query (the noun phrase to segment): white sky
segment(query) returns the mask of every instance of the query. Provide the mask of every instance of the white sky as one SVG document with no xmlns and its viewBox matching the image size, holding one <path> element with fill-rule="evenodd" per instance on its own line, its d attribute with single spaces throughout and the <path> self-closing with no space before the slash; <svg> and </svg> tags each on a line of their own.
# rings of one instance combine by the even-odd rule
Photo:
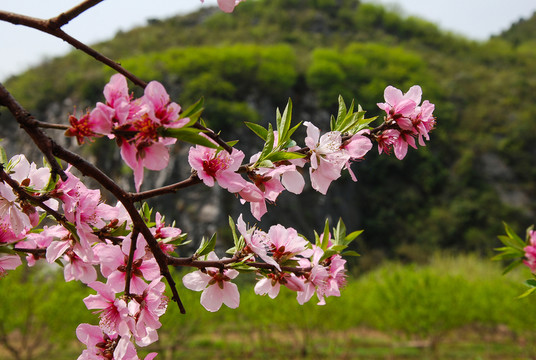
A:
<svg viewBox="0 0 536 360">
<path fill-rule="evenodd" d="M 464 35 L 472 39 L 483 40 L 508 28 L 510 24 L 521 18 L 529 18 L 536 9 L 536 0 L 368 0 L 366 1 L 387 4 L 394 4 L 406 15 L 416 15 L 436 23 L 442 28 Z M 88 11 L 63 28 L 68 33 L 86 43 L 93 43 L 113 37 L 118 30 L 126 30 L 139 25 L 145 25 L 147 18 L 163 18 L 191 11 L 203 6 L 215 5 L 217 0 L 206 0 L 204 5 L 198 0 L 107 0 Z M 38 63 L 44 58 L 64 54 L 70 50 L 70 46 L 49 35 L 31 29 L 0 22 L 0 81 L 29 67 Z M 49 18 L 78 4 L 82 0 L 0 0 L 0 10 L 9 11 L 42 18 Z"/>
</svg>

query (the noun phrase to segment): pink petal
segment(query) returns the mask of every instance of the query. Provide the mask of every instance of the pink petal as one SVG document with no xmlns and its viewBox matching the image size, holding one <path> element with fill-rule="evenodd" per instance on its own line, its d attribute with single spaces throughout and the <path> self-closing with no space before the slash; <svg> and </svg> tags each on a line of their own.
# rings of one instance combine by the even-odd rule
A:
<svg viewBox="0 0 536 360">
<path fill-rule="evenodd" d="M 70 246 L 70 242 L 68 241 L 53 241 L 49 246 L 47 249 L 46 254 L 46 258 L 49 263 L 52 263 L 58 259 Z"/>
<path fill-rule="evenodd" d="M 1 257 L 0 260 L 0 269 L 8 270 L 12 270 L 21 265 L 23 263 L 18 255 L 6 255 L 8 256 Z"/>
<path fill-rule="evenodd" d="M 240 302 L 240 296 L 237 285 L 233 283 L 229 282 L 225 282 L 224 284 L 223 295 L 223 303 L 228 306 L 228 307 L 233 309 L 238 307 Z"/>
<path fill-rule="evenodd" d="M 224 295 L 218 285 L 214 284 L 205 289 L 201 295 L 200 302 L 205 309 L 211 312 L 219 311 L 224 300 L 223 299 Z"/>
<path fill-rule="evenodd" d="M 201 291 L 205 289 L 212 278 L 208 275 L 203 273 L 200 271 L 194 271 L 196 272 L 189 273 L 184 276 L 182 280 L 185 287 L 191 290 L 196 291 Z"/>
<path fill-rule="evenodd" d="M 392 106 L 395 106 L 403 97 L 402 91 L 392 86 L 388 86 L 384 91 L 384 97 L 387 103 L 388 103 Z"/>
<path fill-rule="evenodd" d="M 148 169 L 158 171 L 164 169 L 168 165 L 169 161 L 169 152 L 166 146 L 162 144 L 158 143 L 154 143 L 154 144 L 144 149 L 143 165 Z"/>
<path fill-rule="evenodd" d="M 222 11 L 229 13 L 233 12 L 234 8 L 236 5 L 236 0 L 218 0 L 218 5 Z"/>
</svg>

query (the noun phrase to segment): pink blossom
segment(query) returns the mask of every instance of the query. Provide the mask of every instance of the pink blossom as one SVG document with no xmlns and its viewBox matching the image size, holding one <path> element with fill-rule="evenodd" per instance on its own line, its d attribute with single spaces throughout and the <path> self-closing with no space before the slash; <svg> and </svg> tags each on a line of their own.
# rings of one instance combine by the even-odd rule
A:
<svg viewBox="0 0 536 360">
<path fill-rule="evenodd" d="M 288 260 L 293 259 L 296 255 L 309 256 L 313 252 L 307 247 L 310 243 L 304 238 L 300 236 L 294 228 L 286 228 L 279 224 L 270 227 L 268 234 L 268 236 L 270 243 L 270 250 L 273 256 L 279 263 L 283 263 Z"/>
<path fill-rule="evenodd" d="M 297 293 L 297 302 L 302 305 L 310 300 L 318 287 L 324 287 L 329 277 L 329 272 L 324 266 L 318 263 L 324 252 L 321 248 L 313 245 L 313 253 L 311 259 L 300 259 L 299 262 L 300 267 L 305 268 L 311 268 L 311 271 L 305 275 L 304 290 Z M 323 304 L 322 299 L 320 299 L 319 305 Z"/>
<path fill-rule="evenodd" d="M 388 114 L 389 118 L 395 120 L 402 130 L 411 130 L 413 126 L 410 117 L 415 111 L 419 103 L 420 105 L 422 94 L 422 89 L 416 85 L 411 87 L 407 93 L 403 95 L 402 91 L 392 86 L 387 87 L 384 92 L 385 103 L 378 103 L 377 105 Z"/>
<path fill-rule="evenodd" d="M 147 106 L 149 111 L 149 117 L 155 120 L 162 126 L 172 128 L 181 128 L 189 122 L 189 118 L 179 119 L 179 113 L 181 108 L 178 104 L 171 102 L 168 94 L 162 84 L 156 81 L 151 81 L 144 90 L 144 95 L 141 99 L 141 102 Z"/>
<path fill-rule="evenodd" d="M 269 297 L 273 299 L 279 294 L 281 284 L 292 290 L 297 292 L 305 290 L 303 280 L 299 278 L 293 273 L 269 273 L 264 277 L 258 281 L 254 288 L 254 292 L 258 295 L 264 295 L 268 294 Z"/>
<path fill-rule="evenodd" d="M 102 359 L 125 360 L 139 360 L 134 346 L 128 337 L 123 337 L 116 335 L 110 335 L 103 333 L 101 329 L 97 326 L 87 324 L 83 323 L 78 326 L 76 330 L 76 334 L 79 340 L 87 346 L 87 347 L 78 358 L 78 360 L 97 360 Z M 146 356 L 144 360 L 153 360 L 157 353 L 151 353 Z"/>
<path fill-rule="evenodd" d="M 198 145 L 190 148 L 188 159 L 190 166 L 196 171 L 198 176 L 206 185 L 210 187 L 214 186 L 214 181 L 217 181 L 220 186 L 232 193 L 236 193 L 241 191 L 246 186 L 246 182 L 240 174 L 236 173 L 244 159 L 244 155 L 242 151 L 235 149 L 230 154 L 225 151 L 220 151 L 202 146 Z"/>
<path fill-rule="evenodd" d="M 392 129 L 388 129 L 376 136 L 376 140 L 378 144 L 378 151 L 380 155 L 383 151 L 387 154 L 389 154 L 393 145 L 397 140 L 400 136 L 400 132 L 398 130 Z"/>
<path fill-rule="evenodd" d="M 529 233 L 530 241 L 530 245 L 527 245 L 524 249 L 525 253 L 525 257 L 524 264 L 530 268 L 531 272 L 536 273 L 536 231 L 532 229 Z"/>
<path fill-rule="evenodd" d="M 129 310 L 124 299 L 120 298 L 116 298 L 116 293 L 109 285 L 96 281 L 95 281 L 88 284 L 88 286 L 97 291 L 97 295 L 90 295 L 82 300 L 88 309 L 97 309 L 99 314 L 100 319 L 99 326 L 106 334 L 111 335 L 117 334 L 121 336 L 128 336 L 130 331 L 134 326 L 134 319 L 129 316 Z"/>
<path fill-rule="evenodd" d="M 275 259 L 268 255 L 268 251 L 271 247 L 271 243 L 269 239 L 268 234 L 262 231 L 255 228 L 246 229 L 246 225 L 242 217 L 241 213 L 237 221 L 237 228 L 244 239 L 246 245 L 249 251 L 261 258 L 264 261 L 269 264 L 274 266 L 279 272 L 281 269 L 279 265 Z"/>
<path fill-rule="evenodd" d="M 2 277 L 6 274 L 7 270 L 13 270 L 22 264 L 22 262 L 19 256 L 17 255 L 5 255 L 7 256 L 0 257 L 0 278 Z"/>
<path fill-rule="evenodd" d="M 217 1 L 218 5 L 222 11 L 229 13 L 233 12 L 234 8 L 241 2 L 246 0 L 219 0 Z M 202 4 L 204 1 L 205 0 L 201 0 Z"/>
<path fill-rule="evenodd" d="M 307 129 L 307 135 L 305 142 L 311 152 L 310 162 L 311 160 L 310 174 L 312 187 L 316 190 L 325 195 L 332 181 L 338 179 L 341 175 L 341 171 L 351 156 L 341 151 L 342 139 L 340 132 L 336 131 L 328 132 L 320 137 L 320 130 L 310 122 L 303 122 Z"/>
<path fill-rule="evenodd" d="M 340 289 L 346 285 L 345 265 L 346 261 L 338 254 L 333 255 L 333 256 L 326 260 L 327 265 L 328 275 L 326 279 L 320 283 L 317 287 L 317 295 L 319 299 L 319 305 L 324 305 L 325 301 L 324 297 L 335 296 L 340 296 Z"/>
<path fill-rule="evenodd" d="M 402 94 L 400 90 L 388 85 L 384 94 L 386 103 L 378 103 L 377 106 L 386 111 L 387 115 L 385 122 L 388 124 L 397 124 L 400 131 L 393 129 L 389 129 L 377 136 L 378 144 L 380 153 L 384 150 L 387 154 L 391 145 L 393 146 L 396 157 L 400 160 L 404 158 L 407 153 L 408 145 L 416 149 L 415 139 L 414 136 L 418 136 L 420 146 L 425 146 L 424 139 L 429 140 L 429 132 L 435 127 L 435 118 L 432 116 L 435 106 L 426 100 L 419 106 L 423 92 L 419 86 L 412 86 L 406 94 Z"/>
<path fill-rule="evenodd" d="M 176 247 L 172 244 L 167 243 L 167 241 L 172 240 L 178 237 L 182 233 L 181 229 L 174 227 L 165 226 L 164 217 L 157 211 L 155 218 L 155 226 L 150 228 L 150 230 L 153 235 L 158 242 L 159 245 L 162 250 L 167 253 L 172 253 Z"/>
<path fill-rule="evenodd" d="M 17 236 L 30 229 L 32 226 L 29 216 L 25 213 L 23 211 L 17 201 L 17 197 L 9 186 L 3 183 L 0 183 L 0 222 L 7 224 L 9 224 L 11 231 Z"/>
<path fill-rule="evenodd" d="M 95 251 L 99 258 L 101 266 L 101 273 L 108 279 L 107 282 L 114 291 L 118 292 L 124 290 L 126 281 L 126 272 L 130 247 L 131 239 L 128 237 L 123 240 L 122 246 L 103 244 L 99 244 L 95 247 Z M 143 279 L 151 281 L 160 276 L 160 269 L 156 261 L 153 257 L 145 257 L 145 247 L 146 243 L 144 239 L 138 238 L 136 249 L 134 255 L 132 270 L 132 275 L 130 285 L 130 291 L 135 294 L 141 294 L 148 287 Z"/>
<path fill-rule="evenodd" d="M 24 231 L 17 235 L 14 233 L 7 219 L 3 223 L 1 219 L 0 220 L 0 243 L 11 243 L 16 242 L 24 238 L 26 234 Z"/>
<path fill-rule="evenodd" d="M 141 295 L 134 296 L 133 301 L 138 304 L 137 309 L 133 314 L 136 319 L 135 332 L 136 343 L 141 346 L 145 346 L 157 340 L 158 336 L 155 330 L 161 327 L 159 319 L 165 312 L 167 308 L 168 300 L 164 294 L 165 288 L 165 284 L 161 281 L 162 277 L 159 277 L 151 282 Z"/>
<path fill-rule="evenodd" d="M 134 175 L 135 187 L 138 192 L 143 181 L 144 167 L 150 170 L 159 171 L 166 167 L 169 162 L 169 153 L 167 148 L 164 144 L 157 142 L 153 143 L 150 145 L 139 148 L 132 144 L 126 141 L 123 141 L 121 147 L 121 155 L 126 164 L 134 171 Z"/>
<path fill-rule="evenodd" d="M 233 309 L 239 306 L 240 297 L 237 286 L 229 281 L 238 275 L 238 271 L 231 269 L 225 269 L 221 272 L 219 268 L 207 267 L 205 273 L 199 270 L 185 275 L 183 278 L 183 283 L 186 288 L 195 291 L 202 291 L 200 303 L 209 311 L 214 312 L 219 310 L 222 304 L 224 304 Z M 207 255 L 207 260 L 214 261 L 219 260 L 215 253 L 212 252 Z"/>
<path fill-rule="evenodd" d="M 367 130 L 363 130 L 354 135 L 342 145 L 342 149 L 348 154 L 350 158 L 346 163 L 345 167 L 349 172 L 353 181 L 358 181 L 354 174 L 350 167 L 350 162 L 358 160 L 363 158 L 373 146 L 371 140 L 367 136 L 363 135 L 370 132 Z"/>
</svg>

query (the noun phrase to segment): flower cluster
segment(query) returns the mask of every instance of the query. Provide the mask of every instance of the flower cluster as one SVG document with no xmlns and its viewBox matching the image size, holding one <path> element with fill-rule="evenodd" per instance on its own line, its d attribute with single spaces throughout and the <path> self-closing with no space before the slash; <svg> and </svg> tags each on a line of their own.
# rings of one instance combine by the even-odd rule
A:
<svg viewBox="0 0 536 360">
<path fill-rule="evenodd" d="M 401 160 L 407 155 L 408 145 L 416 149 L 415 137 L 417 136 L 419 145 L 425 146 L 424 139 L 429 140 L 429 132 L 435 127 L 435 119 L 432 114 L 436 107 L 426 99 L 420 106 L 422 95 L 421 87 L 416 85 L 411 87 L 407 93 L 403 94 L 402 91 L 389 85 L 384 92 L 385 103 L 377 103 L 378 107 L 387 113 L 385 121 L 387 125 L 396 125 L 396 128 L 392 128 L 388 129 L 377 136 L 378 145 L 378 149 L 380 153 L 384 152 L 389 153 L 391 148 L 394 148 L 394 152 L 396 157 Z"/>
<path fill-rule="evenodd" d="M 121 156 L 125 162 L 134 172 L 135 187 L 138 191 L 143 181 L 144 168 L 159 171 L 166 167 L 169 161 L 168 146 L 176 142 L 175 138 L 160 136 L 161 129 L 176 129 L 185 126 L 191 119 L 179 117 L 180 105 L 170 101 L 170 97 L 160 82 L 152 81 L 147 85 L 141 98 L 135 99 L 129 93 L 126 78 L 119 73 L 111 77 L 110 82 L 104 87 L 104 95 L 106 103 L 97 103 L 95 108 L 78 119 L 72 114 L 69 119 L 71 126 L 66 132 L 66 136 L 75 136 L 80 144 L 87 138 L 91 139 L 95 137 L 104 135 L 116 139 L 121 149 Z"/>
<path fill-rule="evenodd" d="M 279 294 L 281 285 L 297 293 L 297 301 L 301 304 L 308 302 L 316 292 L 320 305 L 325 304 L 325 297 L 334 296 L 340 296 L 340 289 L 346 284 L 345 265 L 346 261 L 338 254 L 329 255 L 325 251 L 331 251 L 333 244 L 330 240 L 330 233 L 322 234 L 319 238 L 328 237 L 323 247 L 321 244 L 314 245 L 292 228 L 287 228 L 281 225 L 272 225 L 267 233 L 254 227 L 248 229 L 240 214 L 236 226 L 241 236 L 238 242 L 242 244 L 234 249 L 236 258 L 255 268 L 257 260 L 262 260 L 269 267 L 263 266 L 256 271 L 260 278 L 254 288 L 255 293 L 259 295 L 268 295 L 273 299 Z M 183 283 L 189 290 L 202 291 L 200 302 L 209 311 L 218 311 L 223 303 L 232 309 L 238 307 L 240 298 L 237 286 L 230 281 L 237 277 L 239 273 L 231 267 L 207 267 L 188 274 L 183 277 Z M 213 262 L 219 260 L 215 252 L 210 252 L 204 259 Z M 298 263 L 299 267 L 292 267 L 291 263 Z M 344 249 L 347 245 L 341 245 Z"/>
</svg>

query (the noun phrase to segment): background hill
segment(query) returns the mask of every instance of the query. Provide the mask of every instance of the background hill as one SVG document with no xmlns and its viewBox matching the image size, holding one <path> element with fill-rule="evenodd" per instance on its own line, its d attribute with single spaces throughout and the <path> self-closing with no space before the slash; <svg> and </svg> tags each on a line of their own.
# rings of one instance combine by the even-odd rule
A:
<svg viewBox="0 0 536 360">
<path fill-rule="evenodd" d="M 331 187 L 326 198 L 307 189 L 307 197 L 281 196 L 275 209 L 262 219 L 265 226 L 278 222 L 296 227 L 307 235 L 311 226 L 320 230 L 325 216 L 342 217 L 349 229 L 366 229 L 356 250 L 366 255 L 358 260 L 365 269 L 386 256 L 423 262 L 431 251 L 438 248 L 478 251 L 488 255 L 497 244 L 496 235 L 502 233 L 502 219 L 519 231 L 535 221 L 536 127 L 533 117 L 536 112 L 536 47 L 530 35 L 536 28 L 536 17 L 518 23 L 501 35 L 483 43 L 471 41 L 439 30 L 434 24 L 413 17 L 405 18 L 378 5 L 361 4 L 356 0 L 273 0 L 244 2 L 230 16 L 211 8 L 165 20 L 152 20 L 145 26 L 123 33 L 95 47 L 145 80 L 160 80 L 178 103 L 187 106 L 202 96 L 206 97 L 205 119 L 213 129 L 222 130 L 226 139 L 242 139 L 238 146 L 251 156 L 260 143 L 238 124 L 246 120 L 262 123 L 273 121 L 276 107 L 284 107 L 289 96 L 294 100 L 294 121 L 313 121 L 326 130 L 339 93 L 349 102 L 354 97 L 371 116 L 381 114 L 375 104 L 382 99 L 384 88 L 390 84 L 406 91 L 413 83 L 422 85 L 425 98 L 436 104 L 437 127 L 427 147 L 409 153 L 404 162 L 370 152 L 366 160 L 354 166 L 359 180 L 356 184 L 348 178 Z M 75 103 L 79 111 L 102 99 L 102 89 L 112 72 L 80 53 L 74 52 L 64 57 L 54 59 L 6 82 L 6 86 L 20 102 L 42 120 L 65 123 Z M 167 216 L 195 236 L 225 227 L 227 214 L 250 213 L 234 197 L 214 189 L 198 193 L 183 192 L 159 202 Z M 111 143 L 100 141 L 78 150 L 96 159 L 100 166 L 126 186 L 131 186 L 132 180 Z M 182 156 L 160 174 L 152 174 L 146 184 L 161 185 L 184 178 L 190 171 Z M 1 113 L 0 123 L 18 133 L 8 114 Z M 22 145 L 10 138 L 7 143 L 11 155 Z M 176 147 L 176 153 L 184 155 L 188 147 Z M 21 132 L 20 143 L 26 141 Z"/>
</svg>

